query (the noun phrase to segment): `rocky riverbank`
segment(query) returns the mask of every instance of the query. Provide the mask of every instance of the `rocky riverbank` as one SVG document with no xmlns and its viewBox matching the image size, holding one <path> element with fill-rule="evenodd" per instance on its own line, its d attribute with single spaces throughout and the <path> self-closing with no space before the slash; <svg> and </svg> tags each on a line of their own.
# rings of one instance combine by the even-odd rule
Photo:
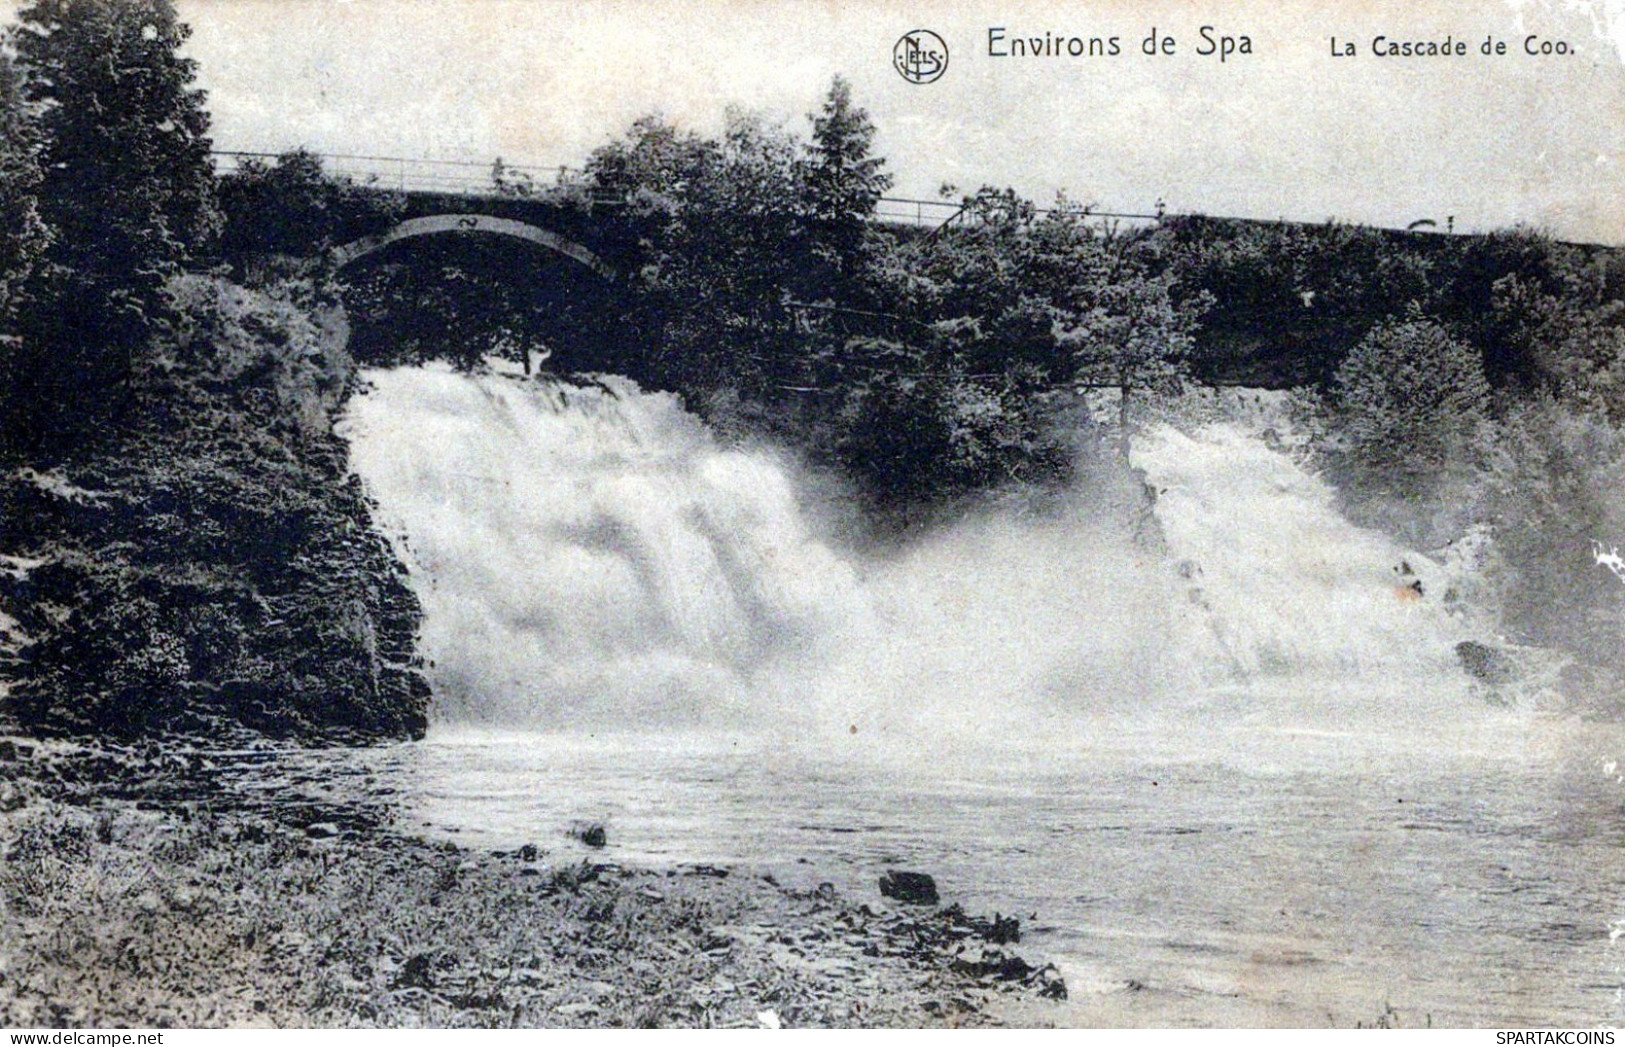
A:
<svg viewBox="0 0 1625 1047">
<path fill-rule="evenodd" d="M 758 1027 L 987 1025 L 996 1022 L 989 1005 L 1014 997 L 1061 998 L 1066 990 L 1052 968 L 1034 968 L 1009 949 L 1020 933 L 1015 921 L 971 918 L 956 906 L 854 904 L 826 885 L 810 892 L 785 889 L 766 873 L 698 866 L 646 871 L 590 860 L 556 861 L 535 845 L 495 853 L 430 843 L 393 830 L 383 810 L 331 807 L 305 799 L 249 805 L 210 787 L 207 756 L 49 749 L 11 741 L 0 752 L 7 780 L 0 834 L 0 1026 Z"/>
</svg>

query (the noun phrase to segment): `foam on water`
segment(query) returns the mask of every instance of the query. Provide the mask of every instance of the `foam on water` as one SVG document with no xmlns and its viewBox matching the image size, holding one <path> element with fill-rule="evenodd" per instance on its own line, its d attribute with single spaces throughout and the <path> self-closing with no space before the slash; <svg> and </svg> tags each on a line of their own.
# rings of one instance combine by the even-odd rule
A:
<svg viewBox="0 0 1625 1047">
<path fill-rule="evenodd" d="M 1352 526 L 1335 510 L 1330 486 L 1237 425 L 1208 425 L 1193 437 L 1165 425 L 1137 442 L 1135 458 L 1158 491 L 1158 516 L 1179 573 L 1187 581 L 1188 603 L 1208 627 L 1212 667 L 1218 677 L 1299 674 L 1370 677 L 1379 674 L 1440 674 L 1453 665 L 1453 643 L 1465 637 L 1465 620 L 1449 614 L 1453 584 L 1440 564 L 1377 533 Z"/>
</svg>

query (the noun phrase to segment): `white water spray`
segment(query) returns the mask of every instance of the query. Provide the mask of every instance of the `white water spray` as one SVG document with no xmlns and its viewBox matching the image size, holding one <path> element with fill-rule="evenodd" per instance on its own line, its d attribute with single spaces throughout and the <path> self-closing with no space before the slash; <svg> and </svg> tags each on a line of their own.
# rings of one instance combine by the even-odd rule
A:
<svg viewBox="0 0 1625 1047">
<path fill-rule="evenodd" d="M 786 474 L 770 457 L 725 450 L 669 396 L 643 394 L 626 381 L 581 388 L 409 369 L 368 374 L 374 389 L 356 400 L 350 416 L 354 465 L 382 503 L 385 526 L 401 535 L 426 612 L 424 647 L 433 660 L 439 719 L 548 724 L 597 722 L 622 726 L 725 721 L 749 716 L 757 700 L 756 678 L 777 663 L 815 657 L 831 623 L 852 616 L 858 590 L 850 568 L 807 534 Z"/>
<path fill-rule="evenodd" d="M 1306 674 L 1360 678 L 1444 674 L 1454 665 L 1453 643 L 1466 637 L 1463 620 L 1450 614 L 1454 582 L 1444 566 L 1373 531 L 1353 527 L 1336 511 L 1332 488 L 1239 426 L 1218 424 L 1190 436 L 1165 425 L 1137 443 L 1136 459 L 1158 491 L 1158 515 L 1176 568 L 1187 584 L 1188 613 L 1206 625 L 1208 680 Z"/>
<path fill-rule="evenodd" d="M 399 534 L 426 612 L 424 648 L 434 662 L 435 722 L 548 727 L 737 727 L 908 744 L 923 738 L 1024 745 L 1106 735 L 1131 716 L 1179 714 L 1209 688 L 1274 678 L 1304 681 L 1381 678 L 1403 704 L 1442 679 L 1462 683 L 1450 647 L 1460 629 L 1440 607 L 1447 581 L 1437 566 L 1339 518 L 1326 487 L 1253 437 L 1220 427 L 1194 439 L 1168 429 L 1138 444 L 1137 461 L 1161 493 L 1157 508 L 1169 555 L 1136 545 L 1097 520 L 1085 499 L 1039 520 L 989 516 L 940 532 L 885 560 L 866 560 L 820 537 L 793 472 L 773 452 L 725 448 L 673 399 L 618 380 L 583 388 L 425 368 L 371 373 L 347 420 L 355 467 L 381 503 L 383 524 Z"/>
</svg>

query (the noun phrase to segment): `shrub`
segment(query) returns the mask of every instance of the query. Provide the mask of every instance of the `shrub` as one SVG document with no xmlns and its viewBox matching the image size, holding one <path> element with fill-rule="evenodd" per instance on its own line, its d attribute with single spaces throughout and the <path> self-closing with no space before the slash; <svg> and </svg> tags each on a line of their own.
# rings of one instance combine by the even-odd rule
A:
<svg viewBox="0 0 1625 1047">
<path fill-rule="evenodd" d="M 1368 493 L 1389 493 L 1404 496 L 1425 495 L 1437 489 L 1447 473 L 1483 454 L 1491 433 L 1489 421 L 1490 391 L 1479 358 L 1471 348 L 1452 338 L 1439 324 L 1414 313 L 1405 319 L 1378 326 L 1359 343 L 1336 371 L 1334 391 L 1334 430 L 1330 456 L 1337 470 Z"/>
<path fill-rule="evenodd" d="M 257 254 L 307 255 L 386 228 L 405 213 L 405 196 L 370 185 L 358 185 L 348 178 L 326 174 L 319 157 L 302 149 L 280 155 L 272 165 L 258 159 L 246 159 L 235 172 L 221 179 L 219 197 L 226 224 L 220 243 L 225 256 L 240 263 Z"/>
</svg>

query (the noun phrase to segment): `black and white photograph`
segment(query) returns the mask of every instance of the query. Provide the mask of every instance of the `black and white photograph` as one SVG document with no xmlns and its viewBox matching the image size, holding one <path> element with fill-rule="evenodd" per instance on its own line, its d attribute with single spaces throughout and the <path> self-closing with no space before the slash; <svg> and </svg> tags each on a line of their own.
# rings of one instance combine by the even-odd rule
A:
<svg viewBox="0 0 1625 1047">
<path fill-rule="evenodd" d="M 1067 0 L 0 0 L 0 1028 L 21 1032 L 194 1029 L 1385 1028 L 1579 1030 L 1551 1043 L 1612 1044 L 1625 996 L 1625 0 Z"/>
</svg>

